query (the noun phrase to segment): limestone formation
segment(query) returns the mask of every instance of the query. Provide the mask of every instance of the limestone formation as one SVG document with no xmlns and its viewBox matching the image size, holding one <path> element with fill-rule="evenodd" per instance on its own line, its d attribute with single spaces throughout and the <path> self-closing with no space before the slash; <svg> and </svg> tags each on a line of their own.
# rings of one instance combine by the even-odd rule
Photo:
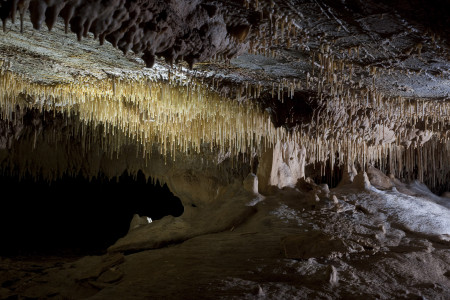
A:
<svg viewBox="0 0 450 300">
<path fill-rule="evenodd" d="M 67 177 L 117 179 L 123 174 L 140 175 L 153 184 L 165 185 L 180 200 L 185 210 L 180 217 L 166 216 L 156 221 L 132 211 L 128 232 L 99 256 L 28 262 L 19 258 L 0 259 L 0 298 L 146 299 L 151 298 L 252 298 L 259 297 L 293 299 L 332 298 L 412 298 L 445 299 L 449 294 L 450 192 L 450 20 L 443 0 L 388 1 L 270 0 L 172 0 L 168 1 L 114 0 L 2 0 L 0 6 L 3 30 L 0 34 L 0 166 L 3 177 L 43 179 L 50 184 Z M 71 195 L 66 189 L 60 201 Z M 152 198 L 144 193 L 142 202 Z"/>
<path fill-rule="evenodd" d="M 104 133 L 127 137 L 103 142 L 110 153 L 118 152 L 123 145 L 134 141 L 141 146 L 144 157 L 155 144 L 159 144 L 160 152 L 176 160 L 175 150 L 186 152 L 191 148 L 198 153 L 202 143 L 234 155 L 256 153 L 260 155 L 268 148 L 276 148 L 279 141 L 291 145 L 296 144 L 306 150 L 305 164 L 319 164 L 320 174 L 324 175 L 327 164 L 341 166 L 355 163 L 363 168 L 370 163 L 397 176 L 425 181 L 432 187 L 443 186 L 448 180 L 448 170 L 445 163 L 449 158 L 449 99 L 410 98 L 386 92 L 384 86 L 376 84 L 376 78 L 386 73 L 385 69 L 372 65 L 365 66 L 354 61 L 360 59 L 361 45 L 351 48 L 345 56 L 341 45 L 335 45 L 327 39 L 319 38 L 318 48 L 309 50 L 311 68 L 297 78 L 260 79 L 252 78 L 223 93 L 218 90 L 220 80 L 211 79 L 205 87 L 185 71 L 169 70 L 165 81 L 153 75 L 136 73 L 131 78 L 123 74 L 83 75 L 61 82 L 53 82 L 43 87 L 38 80 L 20 72 L 14 56 L 2 62 L 2 104 L 3 118 L 8 120 L 17 104 L 22 109 L 36 108 L 43 110 L 78 115 L 82 123 L 92 127 L 105 126 Z M 151 2 L 146 4 L 114 2 L 106 4 L 97 2 L 31 1 L 6 1 L 2 8 L 2 18 L 5 28 L 19 11 L 22 26 L 27 21 L 28 11 L 34 28 L 39 29 L 44 22 L 57 34 L 56 18 L 59 14 L 80 38 L 90 32 L 101 40 L 106 39 L 126 52 L 131 49 L 137 54 L 144 52 L 144 59 L 153 64 L 155 56 L 163 56 L 170 63 L 182 57 L 189 62 L 206 60 L 225 55 L 228 59 L 243 50 L 253 53 L 277 53 L 283 49 L 298 49 L 312 46 L 311 36 L 299 26 L 301 20 L 290 14 L 287 3 L 244 3 L 241 8 L 229 3 L 220 3 L 172 1 L 167 3 Z M 303 110 L 295 102 L 296 94 L 303 90 L 315 92 L 309 98 L 314 108 L 309 115 L 299 116 Z M 271 97 L 263 106 L 270 105 L 270 110 L 261 111 L 258 102 L 265 94 Z M 302 176 L 302 167 L 294 175 L 294 180 Z M 264 30 L 268 28 L 275 34 L 265 37 Z M 420 55 L 425 55 L 426 49 L 420 42 Z M 435 161 L 424 160 L 430 153 Z M 271 122 L 268 121 L 267 111 L 271 114 Z M 280 109 L 290 108 L 289 114 Z M 94 134 L 93 139 L 104 139 Z M 280 177 L 287 172 L 279 170 Z M 235 100 L 245 107 L 236 106 Z M 271 51 L 261 50 L 269 46 Z M 428 50 L 432 56 L 436 50 Z M 189 122 L 188 131 L 184 127 Z M 340 27 L 342 22 L 336 19 Z"/>
</svg>

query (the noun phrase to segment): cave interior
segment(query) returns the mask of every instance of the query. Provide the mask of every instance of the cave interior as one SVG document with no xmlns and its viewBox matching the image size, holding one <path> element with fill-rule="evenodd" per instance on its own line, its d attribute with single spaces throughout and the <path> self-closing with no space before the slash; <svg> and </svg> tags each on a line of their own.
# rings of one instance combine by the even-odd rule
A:
<svg viewBox="0 0 450 300">
<path fill-rule="evenodd" d="M 394 299 L 448 299 L 450 291 L 450 7 L 448 0 L 347 0 L 343 1 L 321 0 L 0 0 L 0 189 L 0 299 Z"/>
</svg>

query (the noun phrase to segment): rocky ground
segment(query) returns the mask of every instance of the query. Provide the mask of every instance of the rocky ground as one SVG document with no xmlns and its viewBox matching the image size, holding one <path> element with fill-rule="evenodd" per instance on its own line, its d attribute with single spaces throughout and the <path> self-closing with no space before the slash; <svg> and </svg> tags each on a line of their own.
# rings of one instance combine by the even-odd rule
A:
<svg viewBox="0 0 450 300">
<path fill-rule="evenodd" d="M 384 176 L 372 168 L 369 172 L 370 183 L 367 176 L 360 175 L 351 183 L 329 190 L 327 186 L 319 186 L 301 179 L 295 188 L 278 189 L 267 196 L 256 194 L 247 198 L 247 205 L 253 206 L 255 213 L 248 216 L 244 222 L 220 232 L 202 234 L 181 242 L 176 240 L 158 249 L 125 251 L 117 252 L 113 246 L 107 255 L 76 258 L 35 257 L 31 258 L 0 258 L 0 299 L 253 299 L 257 298 L 278 299 L 394 299 L 450 299 L 450 220 L 449 199 L 432 195 L 419 183 L 406 185 Z M 164 219 L 133 229 L 151 234 L 151 227 L 158 231 Z"/>
</svg>

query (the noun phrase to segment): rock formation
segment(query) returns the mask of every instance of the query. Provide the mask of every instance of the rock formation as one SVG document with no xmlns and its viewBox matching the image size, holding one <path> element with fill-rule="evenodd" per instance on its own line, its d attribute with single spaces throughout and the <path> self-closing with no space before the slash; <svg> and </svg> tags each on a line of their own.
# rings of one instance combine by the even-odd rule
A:
<svg viewBox="0 0 450 300">
<path fill-rule="evenodd" d="M 118 178 L 122 173 L 142 174 L 153 183 L 166 184 L 172 193 L 181 199 L 185 212 L 179 217 L 167 216 L 149 223 L 147 217 L 133 216 L 128 234 L 109 247 L 107 254 L 64 263 L 58 270 L 51 262 L 42 265 L 48 272 L 28 280 L 26 269 L 39 272 L 20 260 L 0 260 L 0 268 L 9 270 L 10 281 L 2 281 L 0 297 L 67 297 L 96 299 L 190 297 L 220 298 L 249 297 L 314 298 L 374 298 L 417 297 L 444 299 L 450 292 L 449 265 L 450 217 L 447 193 L 450 189 L 450 26 L 444 1 L 377 1 L 223 0 L 165 1 L 4 0 L 0 2 L 3 30 L 0 34 L 0 165 L 3 173 L 19 177 L 32 176 L 52 182 L 66 176 Z"/>
</svg>

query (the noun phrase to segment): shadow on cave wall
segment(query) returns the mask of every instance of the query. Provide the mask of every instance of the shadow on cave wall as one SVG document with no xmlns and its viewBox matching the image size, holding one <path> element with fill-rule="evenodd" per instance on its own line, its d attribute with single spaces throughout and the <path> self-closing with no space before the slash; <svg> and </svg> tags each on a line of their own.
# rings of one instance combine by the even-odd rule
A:
<svg viewBox="0 0 450 300">
<path fill-rule="evenodd" d="M 90 181 L 80 176 L 74 178 L 67 176 L 49 184 L 43 181 L 35 181 L 31 176 L 27 176 L 19 181 L 18 177 L 0 176 L 0 187 L 2 191 L 0 214 L 0 236 L 2 240 L 0 247 L 0 256 L 31 255 L 88 255 L 105 253 L 107 247 L 127 233 L 132 216 L 136 213 L 157 220 L 167 215 L 180 216 L 184 210 L 180 200 L 172 194 L 166 185 L 162 186 L 148 182 L 141 171 L 136 176 L 131 176 L 125 173 L 121 176 L 110 180 L 102 176 Z"/>
</svg>

